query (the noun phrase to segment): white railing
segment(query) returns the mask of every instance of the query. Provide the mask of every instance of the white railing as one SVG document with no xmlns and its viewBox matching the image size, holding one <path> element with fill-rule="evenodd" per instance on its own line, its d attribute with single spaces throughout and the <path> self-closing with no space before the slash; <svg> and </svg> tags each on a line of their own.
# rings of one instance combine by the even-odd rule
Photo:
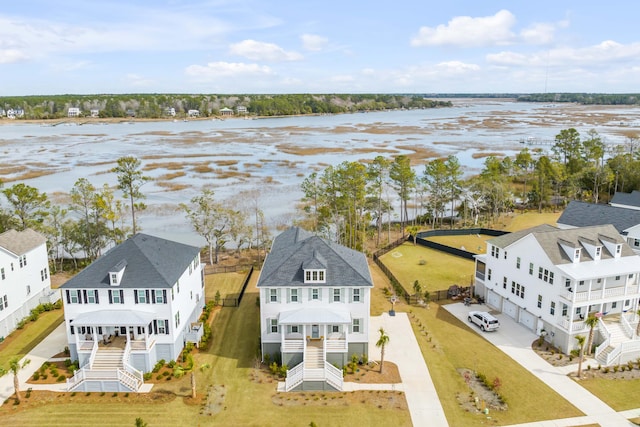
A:
<svg viewBox="0 0 640 427">
<path fill-rule="evenodd" d="M 304 363 L 301 363 L 293 368 L 287 371 L 287 376 L 285 380 L 285 390 L 289 391 L 302 383 L 304 379 Z"/>
<path fill-rule="evenodd" d="M 585 323 L 584 321 L 576 321 L 570 322 L 568 318 L 563 318 L 559 321 L 559 325 L 563 328 L 570 332 L 576 332 L 580 331 L 587 330 L 589 329 Z"/>
<path fill-rule="evenodd" d="M 84 375 L 84 368 L 80 368 L 82 369 L 77 370 L 72 378 L 68 378 L 66 381 L 67 387 L 67 391 L 69 391 L 77 385 L 84 380 L 85 376 Z"/>
<path fill-rule="evenodd" d="M 142 373 L 129 365 L 125 363 L 125 368 L 121 370 L 120 368 L 117 373 L 118 375 L 118 380 L 133 390 L 137 392 L 143 383 L 143 378 Z"/>
<path fill-rule="evenodd" d="M 639 285 L 631 285 L 633 286 L 628 286 L 627 289 L 626 295 L 628 295 L 638 293 L 638 291 Z"/>
<path fill-rule="evenodd" d="M 348 343 L 346 339 L 332 339 L 330 338 L 325 341 L 325 351 L 330 352 L 347 351 L 348 347 Z"/>
<path fill-rule="evenodd" d="M 142 384 L 143 382 L 143 373 L 132 366 L 128 363 L 125 362 L 123 365 L 124 371 L 126 371 L 128 374 L 132 376 L 138 381 Z"/>
<path fill-rule="evenodd" d="M 594 356 L 597 359 L 600 354 L 607 348 L 609 347 L 611 340 L 611 335 L 603 321 L 599 321 L 597 325 L 600 331 L 605 338 L 605 340 L 598 346 L 597 346 L 595 351 Z"/>
<path fill-rule="evenodd" d="M 607 355 L 604 366 L 608 366 L 613 364 L 615 359 L 622 356 L 623 354 L 636 352 L 640 353 L 640 341 L 629 341 L 623 342 L 617 346 L 615 348 L 612 352 Z"/>
<path fill-rule="evenodd" d="M 609 297 L 620 296 L 624 295 L 624 287 L 620 286 L 620 287 L 609 288 L 605 289 L 603 297 L 605 298 Z"/>
<path fill-rule="evenodd" d="M 633 339 L 634 335 L 634 331 L 632 327 L 626 317 L 624 313 L 621 317 L 620 322 L 622 326 L 622 328 L 627 336 L 629 338 Z"/>
<path fill-rule="evenodd" d="M 93 345 L 89 359 L 88 364 L 89 367 L 92 367 L 98 350 L 98 342 L 94 340 Z"/>
<path fill-rule="evenodd" d="M 573 302 L 588 301 L 589 299 L 589 292 L 577 292 L 567 291 L 565 295 L 564 295 L 566 299 Z"/>
<path fill-rule="evenodd" d="M 300 352 L 304 351 L 304 339 L 285 339 L 282 343 L 282 351 L 285 352 Z"/>
<path fill-rule="evenodd" d="M 327 383 L 328 383 L 339 391 L 342 391 L 343 387 L 343 371 L 335 367 L 326 361 L 325 362 L 325 371 L 326 379 Z"/>
<path fill-rule="evenodd" d="M 93 340 L 78 340 L 77 349 L 77 351 L 81 352 L 90 351 L 92 350 L 96 342 Z"/>
</svg>

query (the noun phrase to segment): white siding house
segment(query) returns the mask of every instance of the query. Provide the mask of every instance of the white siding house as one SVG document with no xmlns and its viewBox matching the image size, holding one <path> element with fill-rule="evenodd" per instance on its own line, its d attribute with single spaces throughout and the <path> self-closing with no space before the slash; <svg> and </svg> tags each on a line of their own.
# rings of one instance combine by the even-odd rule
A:
<svg viewBox="0 0 640 427">
<path fill-rule="evenodd" d="M 68 109 L 68 117 L 70 118 L 75 117 L 79 117 L 81 113 L 80 108 L 75 107 L 71 107 L 69 108 Z"/>
<path fill-rule="evenodd" d="M 73 379 L 68 381 L 70 390 L 96 391 L 138 391 L 142 383 L 142 373 L 151 371 L 156 362 L 162 359 L 168 362 L 177 359 L 188 339 L 197 344 L 203 327 L 198 321 L 204 305 L 204 286 L 203 271 L 199 256 L 199 248 L 143 234 L 137 234 L 109 251 L 62 286 L 67 336 L 72 359 L 77 359 L 81 368 Z"/>
<path fill-rule="evenodd" d="M 599 318 L 596 341 L 597 347 L 595 355 L 603 366 L 635 359 L 640 356 L 640 338 L 634 332 L 638 322 L 640 259 L 612 225 L 559 229 L 548 224 L 488 240 L 486 254 L 476 256 L 476 271 L 475 278 L 476 294 L 483 296 L 489 306 L 506 314 L 558 347 L 566 353 L 577 347 L 575 336 L 588 335 L 589 329 L 583 320 L 591 314 Z"/>
<path fill-rule="evenodd" d="M 342 389 L 342 371 L 333 365 L 342 366 L 349 362 L 353 354 L 359 357 L 368 354 L 370 302 L 370 291 L 373 285 L 366 258 L 364 254 L 326 240 L 293 226 L 275 238 L 271 250 L 264 263 L 257 285 L 260 292 L 260 324 L 263 361 L 268 354 L 271 360 L 279 360 L 290 368 L 286 381 L 286 389 Z"/>
<path fill-rule="evenodd" d="M 23 231 L 10 230 L 0 234 L 0 337 L 5 337 L 15 329 L 18 322 L 29 315 L 31 310 L 43 302 L 56 302 L 59 298 L 59 291 L 51 291 L 46 241 L 45 237 L 31 229 L 27 229 Z"/>
</svg>

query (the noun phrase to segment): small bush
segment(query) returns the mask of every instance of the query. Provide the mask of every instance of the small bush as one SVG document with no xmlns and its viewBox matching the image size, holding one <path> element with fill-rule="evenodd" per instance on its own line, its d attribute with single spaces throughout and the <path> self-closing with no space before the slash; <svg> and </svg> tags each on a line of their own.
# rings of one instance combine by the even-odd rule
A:
<svg viewBox="0 0 640 427">
<path fill-rule="evenodd" d="M 64 363 L 66 367 L 70 367 L 72 364 L 72 362 L 70 358 L 66 358 L 68 359 L 65 359 Z"/>
<path fill-rule="evenodd" d="M 155 378 L 156 380 L 160 380 L 164 377 L 163 376 L 159 374 L 159 376 L 158 374 Z"/>
<path fill-rule="evenodd" d="M 39 379 L 40 375 L 41 374 L 37 371 L 36 370 L 33 374 L 33 377 L 32 377 L 34 381 L 37 381 Z"/>
<path fill-rule="evenodd" d="M 143 374 L 143 379 L 146 381 L 150 380 L 152 377 L 152 372 L 147 372 Z"/>
<path fill-rule="evenodd" d="M 64 375 L 60 375 L 58 376 L 56 381 L 58 382 L 62 382 L 66 380 L 66 376 Z"/>
<path fill-rule="evenodd" d="M 621 366 L 615 365 L 617 366 L 613 366 L 613 371 L 614 373 L 618 372 L 618 371 L 620 367 Z"/>
<path fill-rule="evenodd" d="M 172 374 L 168 371 L 164 371 L 162 374 L 162 376 L 166 376 L 165 377 L 170 375 Z"/>
<path fill-rule="evenodd" d="M 175 360 L 171 360 L 168 364 L 169 367 L 173 369 L 175 367 L 176 363 L 176 361 Z"/>
</svg>

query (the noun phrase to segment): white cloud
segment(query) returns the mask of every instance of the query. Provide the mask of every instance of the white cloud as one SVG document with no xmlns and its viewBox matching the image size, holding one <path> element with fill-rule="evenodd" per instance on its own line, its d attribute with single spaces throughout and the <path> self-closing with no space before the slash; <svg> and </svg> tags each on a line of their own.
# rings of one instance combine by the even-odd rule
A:
<svg viewBox="0 0 640 427">
<path fill-rule="evenodd" d="M 242 56 L 255 61 L 268 61 L 272 62 L 289 61 L 294 61 L 301 60 L 303 57 L 299 53 L 285 50 L 275 44 L 256 41 L 254 40 L 245 40 L 241 42 L 230 45 L 230 53 L 234 55 Z"/>
<path fill-rule="evenodd" d="M 268 66 L 262 66 L 257 64 L 218 62 L 210 62 L 204 66 L 200 65 L 190 65 L 185 70 L 186 75 L 197 80 L 203 80 L 218 79 L 222 77 L 242 77 L 244 78 L 254 76 L 266 76 L 274 74 Z"/>
<path fill-rule="evenodd" d="M 337 75 L 330 78 L 330 81 L 338 83 L 347 83 L 354 82 L 355 80 L 354 76 L 348 75 Z"/>
<path fill-rule="evenodd" d="M 301 37 L 302 42 L 305 49 L 311 51 L 320 51 L 326 46 L 328 42 L 328 38 L 317 35 L 309 34 L 303 34 Z"/>
<path fill-rule="evenodd" d="M 144 77 L 137 74 L 130 73 L 125 76 L 125 80 L 130 86 L 141 87 L 146 87 L 150 86 L 155 82 L 152 80 Z"/>
<path fill-rule="evenodd" d="M 22 51 L 18 49 L 0 49 L 0 64 L 4 64 L 21 62 L 26 61 L 30 58 L 28 55 Z"/>
<path fill-rule="evenodd" d="M 548 44 L 553 41 L 555 34 L 556 27 L 554 25 L 547 23 L 536 23 L 524 29 L 520 32 L 520 36 L 524 42 L 531 44 Z"/>
<path fill-rule="evenodd" d="M 476 64 L 466 63 L 459 61 L 447 61 L 436 64 L 437 69 L 449 73 L 454 73 L 459 74 L 463 73 L 479 71 L 480 67 Z"/>
<path fill-rule="evenodd" d="M 492 16 L 480 17 L 459 16 L 452 19 L 445 25 L 439 25 L 435 28 L 429 27 L 421 27 L 418 35 L 411 40 L 411 45 L 416 47 L 429 46 L 444 46 L 473 47 L 510 44 L 515 36 L 511 29 L 516 21 L 515 16 L 507 10 L 501 10 Z"/>
<path fill-rule="evenodd" d="M 636 61 L 640 54 L 640 43 L 633 43 L 626 45 L 621 44 L 614 41 L 608 40 L 595 45 L 582 48 L 563 47 L 559 48 L 551 49 L 549 51 L 526 54 L 509 51 L 505 51 L 494 54 L 490 54 L 486 56 L 486 61 L 494 65 L 505 66 L 559 66 L 563 67 L 580 66 L 591 66 L 610 65 L 616 62 Z"/>
</svg>

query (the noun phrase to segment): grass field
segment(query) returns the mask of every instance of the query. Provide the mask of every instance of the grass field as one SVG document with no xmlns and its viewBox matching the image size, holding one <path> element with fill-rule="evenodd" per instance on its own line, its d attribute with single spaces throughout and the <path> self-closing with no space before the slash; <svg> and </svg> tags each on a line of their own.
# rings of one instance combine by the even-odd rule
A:
<svg viewBox="0 0 640 427">
<path fill-rule="evenodd" d="M 468 286 L 473 276 L 475 267 L 474 262 L 432 249 L 407 242 L 384 255 L 380 259 L 393 273 L 404 286 L 407 291 L 412 293 L 415 280 L 419 281 L 423 289 L 428 291 L 445 290 L 453 284 Z"/>
<path fill-rule="evenodd" d="M 0 367 L 6 368 L 10 359 L 16 356 L 22 358 L 47 336 L 59 325 L 64 321 L 64 313 L 62 309 L 58 309 L 40 314 L 37 321 L 33 322 L 28 321 L 23 329 L 18 329 L 8 336 L 0 345 Z"/>
<path fill-rule="evenodd" d="M 214 274 L 209 274 L 205 276 L 205 302 L 213 301 L 217 292 L 220 292 L 220 298 L 237 298 L 241 290 L 242 284 L 248 272 L 248 271 Z M 257 276 L 260 272 L 255 270 L 254 275 Z"/>
<path fill-rule="evenodd" d="M 617 411 L 621 411 L 633 409 L 640 407 L 640 402 L 637 397 L 640 392 L 640 378 L 629 380 L 616 380 L 600 378 L 580 380 L 581 385 Z M 636 398 L 629 398 L 632 396 Z"/>
</svg>

